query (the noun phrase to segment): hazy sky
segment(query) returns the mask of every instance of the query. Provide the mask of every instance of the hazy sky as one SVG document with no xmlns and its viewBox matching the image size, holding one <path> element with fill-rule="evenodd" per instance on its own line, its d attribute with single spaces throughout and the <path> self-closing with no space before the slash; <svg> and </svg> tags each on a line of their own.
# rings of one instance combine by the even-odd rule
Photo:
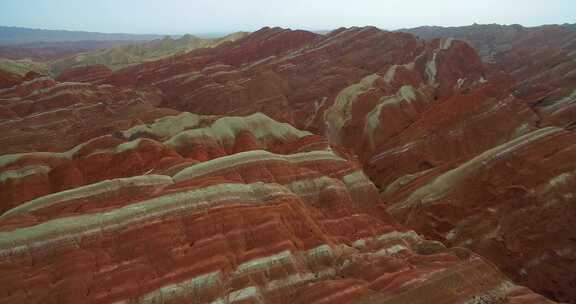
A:
<svg viewBox="0 0 576 304">
<path fill-rule="evenodd" d="M 20 26 L 36 28 L 80 30 L 107 32 L 151 33 L 167 34 L 227 32 L 241 30 L 252 31 L 264 26 L 278 26 L 305 29 L 332 29 L 342 26 L 354 26 L 373 25 L 385 29 L 394 29 L 426 25 L 441 25 L 445 26 L 466 25 L 474 23 L 492 23 L 534 25 L 555 23 L 576 22 L 576 0 L 371 0 L 224 0 L 0 0 L 0 25 Z"/>
</svg>

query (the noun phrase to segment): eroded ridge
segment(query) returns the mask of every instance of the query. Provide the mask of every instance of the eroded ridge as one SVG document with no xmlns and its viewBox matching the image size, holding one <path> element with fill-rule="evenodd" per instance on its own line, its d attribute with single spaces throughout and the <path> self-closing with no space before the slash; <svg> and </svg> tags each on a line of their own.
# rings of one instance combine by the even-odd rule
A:
<svg viewBox="0 0 576 304">
<path fill-rule="evenodd" d="M 356 161 L 330 147 L 322 138 L 276 122 L 261 114 L 244 117 L 204 117 L 187 113 L 163 117 L 149 124 L 133 126 L 113 136 L 116 140 L 97 138 L 64 152 L 39 152 L 2 156 L 4 191 L 16 191 L 16 185 L 31 182 L 26 178 L 66 168 L 85 174 L 92 164 L 88 159 L 99 159 L 114 166 L 130 163 L 139 170 L 128 170 L 119 175 L 101 174 L 80 184 L 69 183 L 64 190 L 47 191 L 7 209 L 0 218 L 0 303 L 39 303 L 47 301 L 63 303 L 425 303 L 429 298 L 438 303 L 552 303 L 515 285 L 484 259 L 464 249 L 448 249 L 438 242 L 428 241 L 413 231 L 404 228 L 389 216 L 377 190 Z M 157 150 L 149 162 L 132 162 L 133 157 L 147 155 Z M 201 155 L 186 149 L 192 145 L 196 150 L 217 151 Z M 165 164 L 146 168 L 146 163 Z M 161 161 L 166 156 L 173 161 Z"/>
</svg>

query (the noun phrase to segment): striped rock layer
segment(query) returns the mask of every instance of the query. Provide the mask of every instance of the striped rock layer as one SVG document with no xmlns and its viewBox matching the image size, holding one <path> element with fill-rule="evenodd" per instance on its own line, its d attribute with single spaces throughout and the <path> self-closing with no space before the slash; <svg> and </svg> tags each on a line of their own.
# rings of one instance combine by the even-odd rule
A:
<svg viewBox="0 0 576 304">
<path fill-rule="evenodd" d="M 548 127 L 573 130 L 575 97 L 574 66 L 575 47 L 573 30 L 555 26 L 530 29 L 513 28 L 502 35 L 481 30 L 469 39 L 480 53 L 464 42 L 441 35 L 427 41 L 406 33 L 381 31 L 374 27 L 338 29 L 326 35 L 275 28 L 265 28 L 233 43 L 119 70 L 100 82 L 141 90 L 155 88 L 162 93 L 162 105 L 175 109 L 214 115 L 245 115 L 261 112 L 275 119 L 324 136 L 333 144 L 342 145 L 357 155 L 367 174 L 380 190 L 392 214 L 404 224 L 430 238 L 452 245 L 445 235 L 453 228 L 469 222 L 472 226 L 461 244 L 491 258 L 494 263 L 509 276 L 554 299 L 576 301 L 573 273 L 576 273 L 571 232 L 558 235 L 559 227 L 576 220 L 573 195 L 569 186 L 554 188 L 553 193 L 567 202 L 559 210 L 550 194 L 532 188 L 558 177 L 570 175 L 576 168 L 570 154 L 572 142 L 565 143 L 558 139 L 549 141 L 552 150 L 544 151 L 539 148 L 540 141 L 526 141 L 531 154 L 498 153 L 502 165 L 492 170 L 489 162 L 480 162 L 481 166 L 466 166 L 485 153 L 528 139 Z M 523 201 L 529 211 L 542 216 L 531 230 L 487 233 L 485 225 L 493 220 L 515 223 L 513 219 L 501 215 L 509 208 L 516 208 L 517 201 Z M 437 178 L 458 193 L 445 208 L 419 209 L 429 201 L 435 201 L 437 196 L 428 197 L 422 202 L 405 204 L 405 196 L 418 188 L 432 185 Z M 440 177 L 452 170 L 462 170 L 472 177 L 466 183 Z M 491 210 L 493 205 L 500 205 L 487 221 L 473 220 L 477 210 Z M 542 269 L 537 270 L 531 261 L 545 254 L 554 257 Z M 513 251 L 503 250 L 483 245 L 487 239 Z M 514 160 L 531 164 L 529 168 L 510 164 Z M 550 214 L 562 214 L 562 223 L 556 223 Z M 520 233 L 527 241 L 516 242 Z M 526 172 L 538 172 L 525 178 Z M 500 45 L 485 46 L 493 41 Z M 554 162 L 547 161 L 553 155 Z"/>
<path fill-rule="evenodd" d="M 530 28 L 518 26 L 479 25 L 470 27 L 414 29 L 414 33 L 426 38 L 452 37 L 466 39 L 491 63 L 487 83 L 480 87 L 458 93 L 423 115 L 399 135 L 381 144 L 365 163 L 368 175 L 379 185 L 385 200 L 390 203 L 389 211 L 404 224 L 448 246 L 465 246 L 488 258 L 517 282 L 527 285 L 551 298 L 572 303 L 576 302 L 576 273 L 574 235 L 571 225 L 576 219 L 573 173 L 576 169 L 575 138 L 573 132 L 576 121 L 576 31 L 565 26 L 545 26 Z"/>
<path fill-rule="evenodd" d="M 535 31 L 514 40 L 512 49 L 505 48 L 488 67 L 468 44 L 448 37 L 425 41 L 404 33 L 391 33 L 368 27 L 340 29 L 326 35 L 267 27 L 235 42 L 118 70 L 115 73 L 91 66 L 62 76 L 66 83 L 32 76 L 0 92 L 2 125 L 0 170 L 1 226 L 6 232 L 19 231 L 30 238 L 6 238 L 15 252 L 27 252 L 22 244 L 35 243 L 49 235 L 59 241 L 46 241 L 47 246 L 82 249 L 79 234 L 100 243 L 83 251 L 87 257 L 67 256 L 97 265 L 80 269 L 82 286 L 94 286 L 96 266 L 108 265 L 104 277 L 116 278 L 116 271 L 128 273 L 96 292 L 109 301 L 204 302 L 362 302 L 531 303 L 542 299 L 516 287 L 500 273 L 555 300 L 576 300 L 573 223 L 576 219 L 573 174 L 576 170 L 573 130 L 573 34 L 554 27 Z M 403 233 L 412 230 L 426 238 L 425 245 L 405 245 L 404 266 L 424 275 L 399 274 L 378 262 L 379 251 L 398 259 L 397 247 L 356 247 L 389 233 Z M 440 241 L 447 247 L 465 247 L 489 259 L 496 269 L 480 259 L 477 266 L 456 267 L 431 258 L 430 264 L 414 262 L 442 252 L 462 263 L 478 256 L 458 249 L 440 249 Z M 263 261 L 287 260 L 296 265 L 279 275 L 265 266 L 264 274 L 239 278 L 233 275 Z M 47 269 L 49 286 L 68 278 L 65 265 L 35 267 L 31 257 L 31 269 Z M 306 256 L 325 244 L 336 258 L 320 268 Z M 136 230 L 150 221 L 159 225 L 144 233 L 128 232 L 120 240 L 114 235 L 133 222 Z M 270 233 L 295 244 L 284 248 L 268 235 L 260 244 L 260 223 Z M 190 229 L 210 231 L 196 238 L 189 235 L 188 224 L 198 218 L 206 219 Z M 100 239 L 92 233 L 103 219 L 112 219 L 106 225 Z M 70 281 L 52 288 L 36 282 L 19 286 L 39 286 L 55 293 Z M 210 244 L 198 254 L 192 241 L 205 240 Z M 430 267 L 442 264 L 444 275 L 433 276 Z M 208 295 L 192 291 L 204 286 L 216 286 Z M 265 205 L 297 207 L 252 211 Z M 91 297 L 93 288 L 71 285 Z M 207 264 L 186 272 L 184 266 L 202 262 Z M 100 262 L 98 246 L 106 246 L 104 262 Z M 355 183 L 370 184 L 361 191 L 352 190 Z M 172 217 L 181 213 L 186 223 L 180 225 Z M 75 299 L 53 301 L 90 302 L 96 299 Z M 39 293 L 27 289 L 15 298 Z M 115 297 L 115 285 L 126 295 Z M 274 220 L 260 222 L 258 214 Z M 173 254 L 171 241 L 180 248 Z M 10 293 L 20 289 L 8 284 Z M 242 241 L 229 241 L 239 234 Z M 128 277 L 142 278 L 134 283 Z"/>
<path fill-rule="evenodd" d="M 433 39 L 441 37 L 452 37 L 469 42 L 482 56 L 483 60 L 491 63 L 496 68 L 510 74 L 517 82 L 512 91 L 513 94 L 529 102 L 541 117 L 543 126 L 566 126 L 573 127 L 576 123 L 576 105 L 574 93 L 576 89 L 576 30 L 572 27 L 565 25 L 547 25 L 535 27 L 523 27 L 519 25 L 513 25 L 505 26 L 493 24 L 494 25 L 477 25 L 462 27 L 445 28 L 439 27 L 427 27 L 403 30 L 427 39 Z"/>
<path fill-rule="evenodd" d="M 110 102 L 109 107 L 93 107 L 86 128 L 90 129 L 99 117 L 105 117 L 114 128 L 94 131 L 96 135 L 90 140 L 45 138 L 55 146 L 50 150 L 35 150 L 17 139 L 27 134 L 18 120 L 28 121 L 27 128 L 39 128 L 52 122 L 71 121 L 75 114 L 67 108 L 85 106 L 91 99 L 71 98 L 73 105 L 66 103 L 60 108 L 37 108 L 0 121 L 12 125 L 13 142 L 19 145 L 17 153 L 5 152 L 0 157 L 0 303 L 451 303 L 555 303 L 514 283 L 487 260 L 464 248 L 448 248 L 400 225 L 387 211 L 377 189 L 350 154 L 330 146 L 327 140 L 257 113 L 247 116 L 206 116 L 155 108 L 153 98 L 142 100 L 149 112 L 141 112 L 123 98 Z M 52 100 L 60 88 L 65 91 L 80 84 L 47 83 L 47 89 L 40 89 L 44 100 Z M 120 88 L 88 85 L 77 90 L 88 96 L 103 91 L 113 96 Z M 16 91 L 9 91 L 9 107 L 28 100 L 38 102 L 33 92 L 21 98 Z M 119 123 L 131 115 L 143 113 L 145 123 Z M 67 128 L 54 129 L 58 137 L 65 137 Z M 125 89 L 129 97 L 140 92 Z M 30 119 L 37 115 L 44 116 L 41 120 Z"/>
<path fill-rule="evenodd" d="M 443 241 L 447 246 L 464 246 L 490 259 L 517 282 L 531 286 L 537 286 L 540 292 L 552 298 L 569 300 L 574 298 L 576 246 L 574 242 L 576 234 L 572 228 L 576 215 L 574 206 L 576 181 L 574 158 L 576 160 L 576 133 L 555 127 L 547 127 L 532 132 L 497 146 L 459 164 L 430 169 L 402 177 L 390 184 L 383 192 L 384 199 L 391 203 L 388 208 L 389 212 L 406 225 L 434 239 Z"/>
</svg>

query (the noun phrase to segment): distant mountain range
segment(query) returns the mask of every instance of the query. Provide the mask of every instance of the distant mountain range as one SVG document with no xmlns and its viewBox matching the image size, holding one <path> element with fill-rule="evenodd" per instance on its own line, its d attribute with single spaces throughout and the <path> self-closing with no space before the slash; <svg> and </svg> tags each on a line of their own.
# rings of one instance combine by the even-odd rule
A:
<svg viewBox="0 0 576 304">
<path fill-rule="evenodd" d="M 119 46 L 87 53 L 81 53 L 54 61 L 51 65 L 51 70 L 54 74 L 58 74 L 64 70 L 70 68 L 101 64 L 115 70 L 131 65 L 164 58 L 166 57 L 185 53 L 198 48 L 208 48 L 216 46 L 229 41 L 235 41 L 249 34 L 245 32 L 238 32 L 220 38 L 208 39 L 201 38 L 188 34 L 176 39 L 167 36 L 162 39 L 153 40 L 143 43 Z"/>
<path fill-rule="evenodd" d="M 79 53 L 90 52 L 97 50 L 106 49 L 118 46 L 139 43 L 144 43 L 139 41 L 72 41 L 70 42 L 36 42 L 14 45 L 0 45 L 0 58 L 13 59 L 11 60 L 27 59 L 35 61 L 44 62 L 50 61 Z"/>
<path fill-rule="evenodd" d="M 219 45 L 225 42 L 240 39 L 249 33 L 239 32 L 222 37 L 202 38 L 188 34 L 179 37 L 155 35 L 117 34 L 111 34 L 79 31 L 47 30 L 0 26 L 0 69 L 19 75 L 23 75 L 29 71 L 35 71 L 40 73 L 57 75 L 65 69 L 93 65 L 104 65 L 111 69 L 116 70 L 131 65 L 185 53 L 194 49 L 212 47 Z"/>
<path fill-rule="evenodd" d="M 399 32 L 405 32 L 413 34 L 427 40 L 445 37 L 451 37 L 456 39 L 465 41 L 474 47 L 485 62 L 492 62 L 496 59 L 493 57 L 504 51 L 511 49 L 514 43 L 530 38 L 536 32 L 543 30 L 551 30 L 565 28 L 576 30 L 576 24 L 548 25 L 533 27 L 526 27 L 516 24 L 511 25 L 489 24 L 472 24 L 474 25 L 456 27 L 426 26 L 408 29 L 400 29 Z"/>
<path fill-rule="evenodd" d="M 0 45 L 8 45 L 21 44 L 35 42 L 61 42 L 65 41 L 69 42 L 74 41 L 146 41 L 163 38 L 165 35 L 154 35 L 114 33 L 104 33 L 81 31 L 55 30 L 32 29 L 28 28 L 16 27 L 0 26 Z"/>
</svg>

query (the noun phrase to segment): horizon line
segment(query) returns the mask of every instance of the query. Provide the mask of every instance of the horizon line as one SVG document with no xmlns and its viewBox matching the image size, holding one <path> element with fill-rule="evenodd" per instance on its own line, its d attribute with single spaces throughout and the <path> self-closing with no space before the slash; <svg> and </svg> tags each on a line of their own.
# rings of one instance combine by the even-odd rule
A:
<svg viewBox="0 0 576 304">
<path fill-rule="evenodd" d="M 254 32 L 267 27 L 272 28 L 276 27 L 293 30 L 302 30 L 312 32 L 329 32 L 343 27 L 342 26 L 329 29 L 327 28 L 319 28 L 315 29 L 303 27 L 298 28 L 270 25 L 262 26 L 254 30 L 239 29 L 237 30 L 214 30 L 192 31 L 185 31 L 169 33 L 147 33 L 125 32 L 117 32 L 97 31 L 74 29 L 52 28 L 45 28 L 31 27 L 16 25 L 6 25 L 0 24 L 0 27 L 47 31 L 56 31 L 75 32 L 117 35 L 160 36 L 173 36 L 189 34 L 195 35 L 204 34 L 229 34 L 239 32 Z M 345 28 L 362 27 L 367 27 L 372 26 L 384 31 L 397 31 L 405 29 L 411 29 L 423 27 L 430 27 L 453 28 L 473 26 L 491 25 L 510 26 L 521 26 L 526 28 L 530 28 L 546 26 L 561 26 L 573 24 L 568 22 L 562 23 L 547 23 L 529 26 L 517 23 L 480 23 L 474 22 L 469 24 L 453 26 L 437 25 L 422 25 L 411 27 L 404 27 L 391 29 L 387 28 L 383 28 L 375 25 L 356 25 L 344 27 Z"/>
</svg>

